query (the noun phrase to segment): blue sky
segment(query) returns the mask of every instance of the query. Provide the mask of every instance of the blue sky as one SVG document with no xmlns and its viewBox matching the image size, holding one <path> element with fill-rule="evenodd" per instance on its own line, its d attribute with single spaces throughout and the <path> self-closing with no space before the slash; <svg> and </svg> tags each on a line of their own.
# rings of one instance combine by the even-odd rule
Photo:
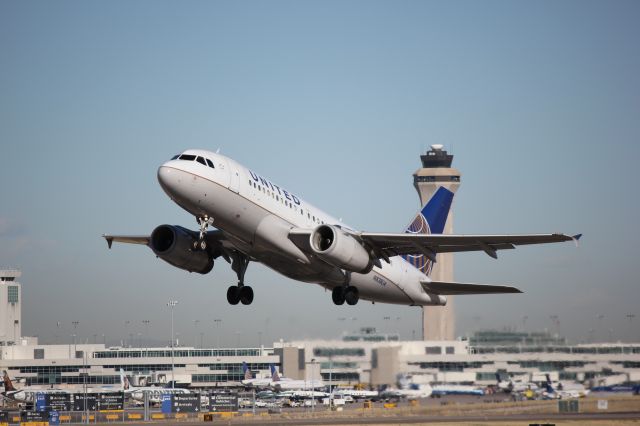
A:
<svg viewBox="0 0 640 426">
<path fill-rule="evenodd" d="M 411 176 L 419 166 L 419 156 L 430 144 L 441 143 L 455 155 L 454 165 L 463 173 L 463 183 L 454 203 L 456 233 L 584 232 L 585 236 L 578 250 L 570 244 L 520 249 L 502 254 L 498 262 L 480 253 L 456 255 L 456 280 L 515 284 L 526 294 L 457 298 L 459 335 L 480 327 L 523 327 L 556 330 L 549 316 L 559 315 L 561 332 L 575 341 L 612 336 L 617 339 L 640 339 L 625 314 L 638 313 L 637 254 L 639 205 L 635 166 L 640 149 L 640 49 L 640 7 L 637 2 L 542 1 L 528 2 L 327 1 L 323 2 L 25 2 L 0 2 L 0 143 L 3 162 L 0 173 L 0 265 L 23 268 L 23 332 L 68 341 L 74 319 L 80 321 L 77 332 L 87 340 L 103 333 L 112 343 L 145 332 L 141 320 L 150 319 L 149 336 L 160 342 L 168 340 L 169 316 L 165 302 L 176 297 L 176 329 L 186 345 L 199 340 L 199 332 L 210 345 L 217 337 L 213 319 L 219 319 L 222 344 L 250 344 L 311 336 L 334 337 L 349 329 L 370 325 L 408 337 L 420 334 L 420 311 L 415 308 L 363 303 L 354 308 L 336 307 L 321 289 L 286 279 L 259 265 L 251 265 L 247 277 L 257 295 L 252 308 L 227 306 L 224 292 L 236 278 L 222 260 L 208 276 L 197 276 L 172 268 L 141 247 L 119 246 L 108 252 L 101 233 L 148 233 L 161 222 L 195 227 L 195 221 L 171 202 L 156 184 L 155 171 L 162 162 L 189 146 L 218 150 L 281 184 L 330 213 L 363 230 L 400 231 L 419 207 Z"/>
</svg>

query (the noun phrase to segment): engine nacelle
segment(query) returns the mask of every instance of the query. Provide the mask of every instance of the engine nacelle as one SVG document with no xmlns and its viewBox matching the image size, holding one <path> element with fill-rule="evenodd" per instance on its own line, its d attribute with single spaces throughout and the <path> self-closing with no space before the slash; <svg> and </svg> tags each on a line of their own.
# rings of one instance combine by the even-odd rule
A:
<svg viewBox="0 0 640 426">
<path fill-rule="evenodd" d="M 151 235 L 149 246 L 157 256 L 168 263 L 178 268 L 192 272 L 197 272 L 203 274 L 210 272 L 214 263 L 213 259 L 207 251 L 201 250 L 194 250 L 193 245 L 197 240 L 189 231 L 182 227 L 169 225 L 160 225 L 154 229 Z"/>
<path fill-rule="evenodd" d="M 324 260 L 333 265 L 349 271 L 364 274 L 370 272 L 373 267 L 373 261 L 367 251 L 354 237 L 337 227 L 330 225 L 319 225 L 313 232 L 310 237 L 310 245 L 315 254 Z"/>
</svg>

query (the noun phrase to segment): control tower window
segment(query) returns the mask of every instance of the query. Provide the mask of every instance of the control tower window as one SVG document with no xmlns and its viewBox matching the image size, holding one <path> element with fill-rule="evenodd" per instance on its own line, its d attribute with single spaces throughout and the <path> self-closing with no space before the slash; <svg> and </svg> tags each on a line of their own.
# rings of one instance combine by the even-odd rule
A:
<svg viewBox="0 0 640 426">
<path fill-rule="evenodd" d="M 196 159 L 196 161 L 200 163 L 205 166 L 206 166 L 206 162 L 205 161 L 202 157 L 198 156 Z"/>
<path fill-rule="evenodd" d="M 208 166 L 212 168 L 215 168 L 212 162 L 212 161 L 207 158 L 205 159 Z"/>
<path fill-rule="evenodd" d="M 190 161 L 194 161 L 196 157 L 195 155 L 182 154 L 179 158 L 181 160 Z"/>
</svg>

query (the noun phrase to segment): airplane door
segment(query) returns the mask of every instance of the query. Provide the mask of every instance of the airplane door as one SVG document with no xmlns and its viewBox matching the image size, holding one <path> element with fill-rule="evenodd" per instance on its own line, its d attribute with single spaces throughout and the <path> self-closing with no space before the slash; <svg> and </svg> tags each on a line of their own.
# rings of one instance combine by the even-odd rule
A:
<svg viewBox="0 0 640 426">
<path fill-rule="evenodd" d="M 239 185 L 240 181 L 239 176 L 239 167 L 234 161 L 226 159 L 221 159 L 224 165 L 223 167 L 225 171 L 225 182 L 222 183 L 232 191 L 238 193 L 239 191 Z"/>
<path fill-rule="evenodd" d="M 237 193 L 239 192 L 239 171 L 237 167 L 233 164 L 232 163 L 229 171 L 230 173 L 230 180 L 229 189 Z"/>
</svg>

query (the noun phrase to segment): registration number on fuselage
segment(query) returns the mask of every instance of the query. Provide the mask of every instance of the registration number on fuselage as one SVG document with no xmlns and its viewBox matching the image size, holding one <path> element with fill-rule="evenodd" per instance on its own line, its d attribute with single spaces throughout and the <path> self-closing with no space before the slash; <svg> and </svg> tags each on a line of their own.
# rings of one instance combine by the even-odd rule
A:
<svg viewBox="0 0 640 426">
<path fill-rule="evenodd" d="M 387 283 L 387 281 L 377 275 L 374 275 L 373 280 L 381 285 L 381 286 L 386 287 Z"/>
</svg>

